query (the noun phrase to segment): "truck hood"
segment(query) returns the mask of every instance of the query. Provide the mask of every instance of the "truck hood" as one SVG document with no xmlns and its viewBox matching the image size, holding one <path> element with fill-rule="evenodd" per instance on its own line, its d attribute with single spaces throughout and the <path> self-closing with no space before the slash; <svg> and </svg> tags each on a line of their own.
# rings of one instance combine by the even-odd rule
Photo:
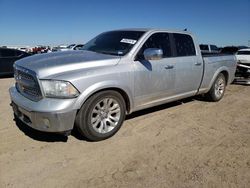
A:
<svg viewBox="0 0 250 188">
<path fill-rule="evenodd" d="M 78 50 L 80 51 L 76 51 L 56 52 L 38 55 L 34 55 L 29 57 L 24 58 L 15 62 L 15 65 L 34 71 L 38 76 L 40 78 L 45 78 L 60 74 L 64 72 L 72 71 L 77 70 L 105 66 L 111 66 L 116 65 L 119 61 L 121 57 L 92 52 L 90 51 Z"/>
</svg>

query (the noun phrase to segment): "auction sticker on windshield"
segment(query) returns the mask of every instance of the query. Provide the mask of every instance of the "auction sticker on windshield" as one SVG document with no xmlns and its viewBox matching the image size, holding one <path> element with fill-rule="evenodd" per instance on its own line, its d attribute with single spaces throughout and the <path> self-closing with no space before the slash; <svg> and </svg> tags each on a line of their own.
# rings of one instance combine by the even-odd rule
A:
<svg viewBox="0 0 250 188">
<path fill-rule="evenodd" d="M 137 41 L 138 40 L 128 39 L 124 38 L 119 42 L 131 44 L 135 44 Z"/>
</svg>

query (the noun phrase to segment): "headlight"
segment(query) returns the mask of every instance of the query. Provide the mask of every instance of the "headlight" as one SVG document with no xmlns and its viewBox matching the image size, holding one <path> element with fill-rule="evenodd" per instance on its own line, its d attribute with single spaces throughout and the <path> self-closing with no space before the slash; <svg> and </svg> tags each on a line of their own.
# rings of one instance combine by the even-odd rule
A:
<svg viewBox="0 0 250 188">
<path fill-rule="evenodd" d="M 41 80 L 42 87 L 45 95 L 46 97 L 57 98 L 73 98 L 78 96 L 79 95 L 79 91 L 69 82 L 65 81 L 53 80 Z"/>
</svg>

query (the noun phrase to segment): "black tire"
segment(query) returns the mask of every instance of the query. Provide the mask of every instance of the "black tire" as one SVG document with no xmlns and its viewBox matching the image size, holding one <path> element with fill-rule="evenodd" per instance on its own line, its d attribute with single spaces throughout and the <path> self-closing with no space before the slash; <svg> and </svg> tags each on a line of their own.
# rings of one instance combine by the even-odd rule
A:
<svg viewBox="0 0 250 188">
<path fill-rule="evenodd" d="M 215 80 L 211 88 L 207 94 L 206 93 L 206 97 L 209 101 L 213 101 L 216 102 L 222 99 L 224 95 L 226 88 L 226 79 L 223 73 L 220 73 Z M 223 86 L 221 85 L 220 93 L 218 90 L 218 83 L 220 86 L 220 83 L 224 85 Z"/>
<path fill-rule="evenodd" d="M 126 107 L 125 102 L 123 98 L 120 93 L 117 92 L 112 90 L 105 90 L 107 91 L 102 91 L 91 96 L 83 105 L 79 111 L 76 117 L 76 126 L 80 134 L 86 138 L 91 141 L 98 141 L 106 139 L 114 135 L 120 128 L 125 118 L 126 112 Z M 115 127 L 110 131 L 106 133 L 100 133 L 95 130 L 91 123 L 91 119 L 94 111 L 93 111 L 97 104 L 99 103 L 106 98 L 110 98 L 116 101 L 120 108 L 119 116 L 119 120 Z"/>
</svg>

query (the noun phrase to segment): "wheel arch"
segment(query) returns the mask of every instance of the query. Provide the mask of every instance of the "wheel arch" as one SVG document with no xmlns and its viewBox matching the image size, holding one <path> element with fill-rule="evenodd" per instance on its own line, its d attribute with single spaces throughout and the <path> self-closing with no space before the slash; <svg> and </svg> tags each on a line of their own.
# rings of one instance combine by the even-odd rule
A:
<svg viewBox="0 0 250 188">
<path fill-rule="evenodd" d="M 97 93 L 108 90 L 112 90 L 118 92 L 123 98 L 125 102 L 126 108 L 126 113 L 128 114 L 132 111 L 133 105 L 132 92 L 128 89 L 125 87 L 121 87 L 117 85 L 102 85 L 101 88 L 99 84 L 98 83 L 99 87 L 95 87 L 95 85 L 93 85 L 88 88 L 82 93 L 81 94 L 78 98 L 77 102 L 75 104 L 75 108 L 79 110 L 86 101 L 91 97 Z"/>
<path fill-rule="evenodd" d="M 105 88 L 98 90 L 90 95 L 85 101 L 86 101 L 91 97 L 96 94 L 100 92 L 109 90 L 110 91 L 115 91 L 119 93 L 123 97 L 126 107 L 126 112 L 129 113 L 131 108 L 130 100 L 128 95 L 127 94 L 123 89 L 116 87 L 107 87 L 109 88 Z"/>
<path fill-rule="evenodd" d="M 228 85 L 229 79 L 229 71 L 227 67 L 222 67 L 216 71 L 213 76 L 212 80 L 211 80 L 208 89 L 209 87 L 208 92 L 210 90 L 213 84 L 220 73 L 222 73 L 225 77 L 226 81 L 226 85 Z"/>
<path fill-rule="evenodd" d="M 228 83 L 229 81 L 229 75 L 228 71 L 224 70 L 219 73 L 222 73 L 225 77 L 226 81 L 226 85 L 230 84 Z"/>
</svg>

